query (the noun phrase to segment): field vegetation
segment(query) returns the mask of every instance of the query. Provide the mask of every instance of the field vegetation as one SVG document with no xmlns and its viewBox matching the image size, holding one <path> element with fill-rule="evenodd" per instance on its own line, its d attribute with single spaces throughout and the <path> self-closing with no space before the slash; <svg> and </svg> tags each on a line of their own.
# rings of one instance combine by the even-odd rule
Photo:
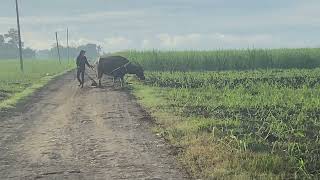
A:
<svg viewBox="0 0 320 180">
<path fill-rule="evenodd" d="M 19 100 L 28 95 L 38 88 L 42 86 L 55 76 L 73 68 L 73 64 L 70 64 L 65 61 L 61 64 L 56 60 L 25 60 L 24 63 L 25 67 L 24 72 L 21 72 L 19 62 L 18 60 L 0 60 L 0 109 L 5 107 L 7 108 L 13 105 Z"/>
<path fill-rule="evenodd" d="M 286 49 L 282 50 L 260 50 L 201 52 L 121 52 L 139 63 L 149 70 L 146 74 L 147 80 L 143 83 L 135 82 L 133 85 L 134 93 L 140 101 L 154 116 L 158 125 L 154 129 L 156 133 L 167 139 L 175 148 L 180 161 L 192 176 L 196 178 L 252 179 L 320 179 L 320 108 L 320 69 L 316 68 L 320 59 L 316 57 L 319 49 Z M 217 54 L 224 54 L 225 59 L 220 61 Z M 183 69 L 179 66 L 185 61 L 187 65 Z M 270 55 L 273 59 L 273 64 L 265 63 L 270 61 Z M 248 56 L 251 52 L 256 52 L 255 56 Z"/>
<path fill-rule="evenodd" d="M 133 61 L 138 62 L 147 70 L 152 71 L 210 71 L 233 70 L 271 69 L 312 68 L 320 65 L 320 48 L 306 48 L 304 49 L 254 49 L 232 50 L 202 51 L 129 51 L 116 53 L 126 57 Z"/>
</svg>

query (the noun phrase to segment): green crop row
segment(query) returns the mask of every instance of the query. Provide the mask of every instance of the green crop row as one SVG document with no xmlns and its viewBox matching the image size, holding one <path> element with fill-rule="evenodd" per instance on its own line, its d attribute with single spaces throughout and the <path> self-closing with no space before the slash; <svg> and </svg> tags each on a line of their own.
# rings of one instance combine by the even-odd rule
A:
<svg viewBox="0 0 320 180">
<path fill-rule="evenodd" d="M 241 70 L 264 69 L 270 69 L 311 68 L 319 67 L 320 63 L 320 48 L 305 48 L 303 49 L 254 49 L 232 50 L 201 51 L 156 51 L 158 50 L 150 51 L 129 51 L 116 53 L 125 57 L 131 60 L 140 63 L 146 70 L 155 71 L 208 71 L 231 70 Z"/>
<path fill-rule="evenodd" d="M 221 89 L 226 88 L 231 88 L 241 86 L 249 89 L 254 87 L 258 84 L 267 84 L 272 86 L 292 88 L 296 88 L 309 87 L 311 88 L 319 86 L 320 80 L 320 69 L 316 69 L 312 70 L 292 70 L 288 71 L 278 70 L 251 71 L 245 72 L 231 72 L 233 71 L 225 72 L 227 71 L 219 72 L 148 72 L 148 79 L 146 82 L 152 85 L 161 87 L 186 88 L 192 88 L 207 87 L 209 86 Z"/>
</svg>

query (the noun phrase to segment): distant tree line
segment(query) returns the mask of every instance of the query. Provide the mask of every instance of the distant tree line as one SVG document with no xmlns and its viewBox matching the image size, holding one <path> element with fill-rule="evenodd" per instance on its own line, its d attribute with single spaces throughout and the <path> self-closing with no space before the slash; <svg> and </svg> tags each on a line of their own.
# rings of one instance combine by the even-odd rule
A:
<svg viewBox="0 0 320 180">
<path fill-rule="evenodd" d="M 0 34 L 0 58 L 3 59 L 10 59 L 17 58 L 19 55 L 19 44 L 18 31 L 12 28 L 7 32 L 9 33 L 5 34 Z M 36 51 L 32 49 L 27 47 L 27 48 L 24 47 L 24 43 L 22 41 L 23 52 L 23 56 L 26 58 L 34 58 L 36 55 Z"/>
<path fill-rule="evenodd" d="M 89 59 L 93 59 L 98 57 L 100 54 L 102 47 L 98 45 L 89 43 L 90 44 L 82 45 L 81 45 L 77 47 L 69 47 L 69 55 L 70 59 L 75 59 L 75 57 L 77 57 L 81 49 L 86 51 L 86 55 Z M 57 48 L 56 46 L 50 49 L 42 50 L 37 51 L 36 56 L 36 57 L 40 59 L 56 58 L 58 57 L 58 53 Z M 62 59 L 67 59 L 68 57 L 68 48 L 64 46 L 59 46 L 60 54 Z"/>
<path fill-rule="evenodd" d="M 8 32 L 7 34 L 0 34 L 0 59 L 13 59 L 18 58 L 19 54 L 19 46 L 18 31 L 15 29 L 11 28 Z M 48 59 L 57 58 L 58 54 L 56 44 L 52 44 L 52 48 L 44 50 L 37 50 L 39 51 L 26 47 L 25 49 L 24 44 L 22 41 L 23 53 L 23 57 L 27 59 L 33 58 L 44 59 Z M 81 45 L 77 47 L 70 47 L 69 50 L 69 55 L 70 59 L 74 59 L 79 53 L 81 49 L 86 51 L 86 55 L 90 60 L 94 59 L 100 55 L 102 48 L 100 45 L 90 43 L 85 45 Z M 61 46 L 59 46 L 60 53 L 62 59 L 67 59 L 68 57 L 68 51 L 67 47 Z"/>
</svg>

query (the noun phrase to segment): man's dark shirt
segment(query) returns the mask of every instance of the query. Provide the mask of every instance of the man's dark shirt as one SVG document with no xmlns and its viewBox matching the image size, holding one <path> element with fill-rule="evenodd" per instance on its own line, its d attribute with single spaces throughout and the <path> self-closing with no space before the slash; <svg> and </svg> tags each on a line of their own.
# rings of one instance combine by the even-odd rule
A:
<svg viewBox="0 0 320 180">
<path fill-rule="evenodd" d="M 78 56 L 76 62 L 77 66 L 80 71 L 84 71 L 85 69 L 85 68 L 86 63 L 89 67 L 90 66 L 87 60 L 86 56 Z"/>
</svg>

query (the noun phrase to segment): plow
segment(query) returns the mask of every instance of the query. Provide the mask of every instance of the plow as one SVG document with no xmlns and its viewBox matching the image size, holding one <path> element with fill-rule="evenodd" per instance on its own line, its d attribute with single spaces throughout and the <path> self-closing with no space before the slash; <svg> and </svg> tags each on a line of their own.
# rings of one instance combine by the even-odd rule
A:
<svg viewBox="0 0 320 180">
<path fill-rule="evenodd" d="M 93 78 L 86 72 L 85 71 L 85 75 L 87 75 L 87 76 L 91 81 L 91 83 L 92 81 L 91 86 L 96 86 L 94 87 L 98 86 L 98 83 L 93 79 L 95 78 Z"/>
</svg>

